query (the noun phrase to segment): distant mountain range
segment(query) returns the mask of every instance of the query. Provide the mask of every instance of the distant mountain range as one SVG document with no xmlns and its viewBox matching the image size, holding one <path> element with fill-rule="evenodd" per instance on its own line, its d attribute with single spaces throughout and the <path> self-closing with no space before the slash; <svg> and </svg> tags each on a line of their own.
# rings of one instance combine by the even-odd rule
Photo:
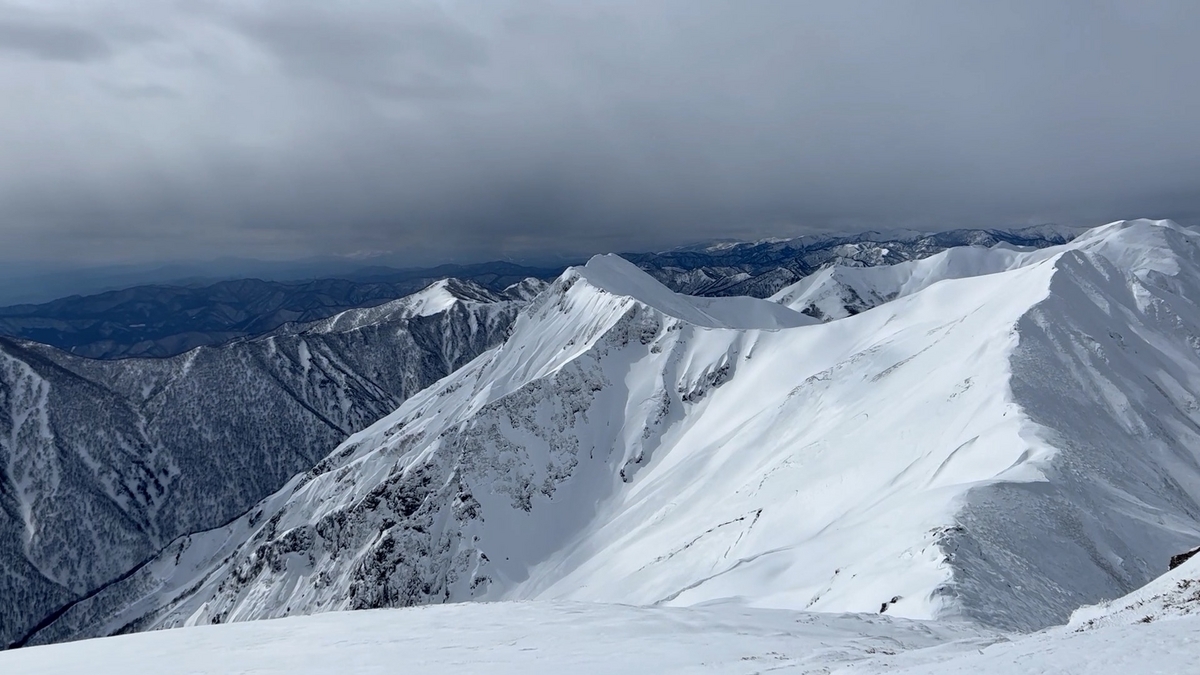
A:
<svg viewBox="0 0 1200 675">
<path fill-rule="evenodd" d="M 755 242 L 723 242 L 687 247 L 659 253 L 627 253 L 621 254 L 674 291 L 691 295 L 767 297 L 826 266 L 853 267 L 888 265 L 924 258 L 948 248 L 967 246 L 987 247 L 1004 244 L 1020 247 L 1042 248 L 1066 243 L 1081 232 L 1076 228 L 1041 225 L 1014 229 L 960 229 L 931 233 L 910 231 L 868 232 L 849 235 L 816 235 L 790 239 L 774 239 Z"/>
<path fill-rule="evenodd" d="M 381 267 L 360 269 L 342 278 L 295 282 L 281 282 L 243 279 L 200 286 L 147 285 L 86 296 L 73 296 L 38 305 L 18 305 L 0 308 L 0 335 L 36 341 L 90 358 L 163 357 L 176 355 L 198 346 L 221 344 L 234 339 L 264 334 L 288 323 L 316 321 L 347 309 L 379 304 L 411 294 L 439 279 L 458 278 L 497 293 L 525 278 L 554 279 L 564 268 L 527 267 L 504 262 L 469 265 L 445 265 L 428 269 L 398 270 Z M 1013 230 L 956 230 L 934 233 L 905 232 L 810 236 L 796 239 L 707 244 L 658 253 L 630 253 L 623 255 L 673 290 L 694 295 L 767 297 L 825 265 L 856 266 L 884 265 L 922 258 L 947 248 L 966 245 L 989 246 L 1001 243 L 1038 248 L 1067 242 L 1076 232 L 1068 228 L 1040 226 Z"/>
<path fill-rule="evenodd" d="M 738 360 L 674 354 L 700 369 L 678 385 L 610 403 L 630 409 L 618 419 L 579 407 L 610 386 L 645 388 L 618 369 L 599 374 L 577 371 L 582 362 L 608 358 L 593 347 L 598 337 L 653 346 L 652 325 L 673 325 L 695 337 L 791 329 L 864 312 L 938 281 L 999 271 L 1026 251 L 1066 241 L 1071 233 L 1052 231 L 997 232 L 972 230 L 938 234 L 866 235 L 710 245 L 654 254 L 628 254 L 646 273 L 614 256 L 587 273 L 561 273 L 548 294 L 544 270 L 499 264 L 414 271 L 398 282 L 377 269 L 370 278 L 285 284 L 248 280 L 195 288 L 150 286 L 5 310 L 2 320 L 57 344 L 0 337 L 0 598 L 0 645 L 50 641 L 114 630 L 112 620 L 147 626 L 200 596 L 164 596 L 162 574 L 194 585 L 203 566 L 223 589 L 251 588 L 212 567 L 214 551 L 249 570 L 276 553 L 276 529 L 260 530 L 263 498 L 286 499 L 288 479 L 325 486 L 330 474 L 349 477 L 347 453 L 329 454 L 337 445 L 426 391 L 418 416 L 428 417 L 431 433 L 463 446 L 462 463 L 414 466 L 412 478 L 375 487 L 386 514 L 360 504 L 339 538 L 364 546 L 378 528 L 405 522 L 411 545 L 441 550 L 399 577 L 372 578 L 396 561 L 370 563 L 335 546 L 329 553 L 354 566 L 350 577 L 330 567 L 328 589 L 295 606 L 312 612 L 314 597 L 347 606 L 370 607 L 472 596 L 468 560 L 444 559 L 469 550 L 424 538 L 452 521 L 425 518 L 449 504 L 464 517 L 499 498 L 522 509 L 560 490 L 583 432 L 565 425 L 581 413 L 619 436 L 620 457 L 611 457 L 619 481 L 630 484 L 650 461 L 662 426 L 711 395 L 736 372 Z M 458 388 L 507 402 L 483 438 L 453 428 L 451 416 L 463 403 Z M 494 441 L 514 451 L 536 435 L 555 447 L 544 466 L 466 450 Z M 242 600 L 216 602 L 206 620 L 288 612 L 288 605 L 217 610 Z M 502 343 L 507 366 L 487 371 L 459 369 Z M 440 502 L 457 480 L 476 481 L 494 463 L 498 481 Z M 501 589 L 524 569 L 500 565 L 476 589 Z M 473 279 L 442 279 L 396 301 L 385 297 L 453 271 Z M 526 417 L 521 401 L 553 401 L 545 416 Z M 265 548 L 256 554 L 237 538 L 252 531 Z M 427 504 L 417 520 L 408 517 L 409 497 Z M 422 444 L 423 432 L 397 432 L 404 443 Z M 631 323 L 612 314 L 630 311 L 652 323 Z M 770 297 L 682 297 L 673 288 L 711 296 L 747 295 Z M 525 317 L 525 337 L 511 339 L 519 315 Z M 951 247 L 954 255 L 914 262 Z"/>
<path fill-rule="evenodd" d="M 440 279 L 455 278 L 498 292 L 525 279 L 553 277 L 558 271 L 500 262 L 468 266 L 451 265 L 412 271 L 367 270 L 365 280 L 325 279 L 294 283 L 274 282 L 251 279 L 225 281 L 201 287 L 148 285 L 87 296 L 73 296 L 38 305 L 18 305 L 0 308 L 0 334 L 56 346 L 75 355 L 92 358 L 165 357 L 180 354 L 199 346 L 222 344 L 234 339 L 264 334 L 288 323 L 304 323 L 323 319 L 346 309 L 377 305 L 412 294 Z"/>
</svg>

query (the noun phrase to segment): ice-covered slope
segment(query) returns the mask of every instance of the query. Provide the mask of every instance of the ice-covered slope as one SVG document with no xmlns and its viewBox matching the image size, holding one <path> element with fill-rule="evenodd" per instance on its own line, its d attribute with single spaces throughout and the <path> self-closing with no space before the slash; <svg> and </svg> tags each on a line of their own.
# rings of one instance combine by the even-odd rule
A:
<svg viewBox="0 0 1200 675">
<path fill-rule="evenodd" d="M 0 646 L 18 639 L 57 609 L 125 573 L 180 535 L 226 523 L 278 488 L 297 472 L 308 469 L 348 435 L 393 410 L 406 398 L 504 339 L 521 303 L 504 300 L 472 284 L 443 282 L 417 295 L 386 306 L 347 311 L 316 324 L 290 326 L 258 339 L 198 349 L 171 359 L 88 360 L 34 343 L 0 340 L 0 599 Z"/>
<path fill-rule="evenodd" d="M 539 598 L 687 605 L 726 599 L 757 606 L 972 619 L 1000 627 L 1032 629 L 1063 621 L 1078 605 L 1125 593 L 1160 572 L 1168 556 L 1200 535 L 1199 405 L 1189 392 L 1200 391 L 1200 276 L 1195 233 L 1168 222 L 1130 221 L 1100 228 L 1068 245 L 1036 254 L 978 251 L 989 261 L 958 267 L 959 256 L 896 276 L 920 287 L 852 317 L 821 324 L 765 300 L 699 301 L 669 293 L 618 259 L 603 257 L 567 273 L 521 313 L 507 342 L 413 398 L 227 527 L 178 540 L 139 572 L 65 613 L 35 641 L 191 623 L 221 622 L 319 611 L 478 599 Z"/>
</svg>

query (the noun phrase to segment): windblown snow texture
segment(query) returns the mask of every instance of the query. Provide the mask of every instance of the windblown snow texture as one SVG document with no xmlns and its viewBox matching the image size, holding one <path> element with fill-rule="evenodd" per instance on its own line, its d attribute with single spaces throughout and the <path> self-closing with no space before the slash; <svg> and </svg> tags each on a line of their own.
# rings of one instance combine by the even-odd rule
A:
<svg viewBox="0 0 1200 675">
<path fill-rule="evenodd" d="M 1196 458 L 1200 364 L 1198 233 L 1165 221 L 1130 221 L 1099 228 L 1067 245 L 1039 251 L 953 251 L 896 270 L 840 270 L 865 303 L 857 314 L 823 323 L 777 302 L 740 298 L 697 299 L 672 293 L 619 258 L 605 255 L 566 273 L 522 311 L 505 343 L 412 398 L 226 527 L 178 539 L 138 572 L 73 606 L 35 636 L 34 642 L 195 623 L 216 623 L 322 611 L 489 599 L 566 599 L 653 605 L 691 605 L 722 600 L 763 607 L 880 613 L 915 618 L 963 618 L 999 628 L 1035 629 L 1065 620 L 1073 608 L 1130 591 L 1165 569 L 1167 558 L 1200 535 L 1200 468 Z"/>
<path fill-rule="evenodd" d="M 314 324 L 286 327 L 263 338 L 196 350 L 170 359 L 87 360 L 37 344 L 0 339 L 0 599 L 0 644 L 15 642 L 58 609 L 120 577 L 180 535 L 221 525 L 239 516 L 294 475 L 311 467 L 347 436 L 389 412 L 410 396 L 504 339 L 520 305 L 470 284 L 443 281 L 414 296 L 366 310 L 351 310 Z"/>
</svg>

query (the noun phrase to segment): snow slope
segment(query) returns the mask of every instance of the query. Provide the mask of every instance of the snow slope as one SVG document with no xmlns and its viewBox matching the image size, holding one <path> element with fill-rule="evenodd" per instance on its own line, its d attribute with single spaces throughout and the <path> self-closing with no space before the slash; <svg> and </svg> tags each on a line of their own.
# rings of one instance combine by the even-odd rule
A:
<svg viewBox="0 0 1200 675">
<path fill-rule="evenodd" d="M 1054 255 L 1053 249 L 1019 249 L 1001 243 L 989 248 L 973 246 L 952 248 L 922 259 L 885 266 L 869 267 L 827 266 L 776 293 L 770 299 L 795 310 L 825 321 L 841 319 L 903 296 L 910 295 L 940 281 L 991 274 L 1021 267 Z"/>
<path fill-rule="evenodd" d="M 1123 625 L 1082 633 L 1054 629 L 988 644 L 972 641 L 878 656 L 846 664 L 834 664 L 826 670 L 800 668 L 790 671 L 785 668 L 778 672 L 814 673 L 823 672 L 844 675 L 1026 675 L 1033 673 L 1049 675 L 1129 675 L 1177 675 L 1200 672 L 1200 618 L 1192 617 L 1183 620 L 1145 625 Z"/>
<path fill-rule="evenodd" d="M 8 673 L 123 675 L 130 673 L 235 674 L 239 673 L 303 675 L 310 673 L 472 673 L 496 675 L 539 673 L 757 673 L 765 670 L 799 672 L 854 662 L 876 653 L 923 647 L 974 634 L 964 627 L 928 625 L 884 617 L 845 615 L 820 615 L 729 607 L 705 608 L 649 608 L 581 603 L 475 603 L 446 606 L 330 614 L 239 624 L 196 627 L 0 652 L 0 671 Z"/>
<path fill-rule="evenodd" d="M 1200 560 L 1194 559 L 1124 597 L 1076 610 L 1069 623 L 1030 635 L 1002 637 L 991 644 L 980 644 L 980 640 L 960 640 L 936 647 L 903 651 L 864 659 L 835 670 L 844 673 L 890 673 L 940 675 L 967 674 L 1084 673 L 1094 674 L 1157 673 L 1165 675 L 1200 672 Z"/>
<path fill-rule="evenodd" d="M 123 675 L 130 672 L 160 674 L 233 675 L 241 673 L 302 675 L 333 672 L 378 673 L 454 673 L 498 675 L 536 673 L 771 673 L 792 674 L 1025 675 L 1029 673 L 1111 675 L 1192 673 L 1200 669 L 1200 615 L 1150 622 L 1116 623 L 1084 630 L 1058 627 L 1027 636 L 1001 635 L 964 624 L 913 621 L 875 615 L 831 614 L 755 609 L 726 605 L 691 608 L 639 607 L 585 603 L 504 602 L 351 612 L 212 626 L 199 626 L 0 652 L 0 671 L 11 673 Z"/>
<path fill-rule="evenodd" d="M 1200 617 L 1200 556 L 1192 559 L 1126 596 L 1096 605 L 1081 608 L 1072 614 L 1069 626 L 1077 631 L 1091 630 L 1117 625 L 1143 624 L 1185 617 Z"/>
<path fill-rule="evenodd" d="M 133 576 L 72 607 L 33 642 L 161 627 L 276 617 L 297 613 L 481 599 L 593 600 L 644 605 L 699 605 L 720 600 L 758 607 L 882 613 L 915 618 L 962 618 L 1001 628 L 1030 630 L 1061 622 L 1078 606 L 1127 593 L 1162 571 L 1169 556 L 1200 537 L 1200 406 L 1189 392 L 1200 391 L 1200 234 L 1166 221 L 1129 221 L 1098 228 L 1067 245 L 1035 253 L 977 249 L 882 274 L 890 301 L 823 325 L 776 303 L 741 298 L 698 300 L 671 293 L 618 258 L 602 257 L 566 273 L 522 311 L 507 342 L 414 397 L 227 527 L 177 540 Z"/>
</svg>

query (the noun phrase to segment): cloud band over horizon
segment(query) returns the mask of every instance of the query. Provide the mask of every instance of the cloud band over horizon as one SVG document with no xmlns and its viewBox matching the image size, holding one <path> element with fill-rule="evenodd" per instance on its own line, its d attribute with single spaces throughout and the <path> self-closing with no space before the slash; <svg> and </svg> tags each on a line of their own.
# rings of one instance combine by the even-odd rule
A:
<svg viewBox="0 0 1200 675">
<path fill-rule="evenodd" d="M 1088 224 L 1139 216 L 1188 220 L 1200 217 L 1200 136 L 1197 132 L 1200 4 L 1189 2 L 726 2 L 690 1 L 569 3 L 533 0 L 488 3 L 277 0 L 99 1 L 0 2 L 0 259 L 92 263 L 240 256 L 282 258 L 392 250 L 415 261 L 656 248 L 715 237 L 755 237 L 843 229 L 984 227 L 1039 222 Z"/>
</svg>

